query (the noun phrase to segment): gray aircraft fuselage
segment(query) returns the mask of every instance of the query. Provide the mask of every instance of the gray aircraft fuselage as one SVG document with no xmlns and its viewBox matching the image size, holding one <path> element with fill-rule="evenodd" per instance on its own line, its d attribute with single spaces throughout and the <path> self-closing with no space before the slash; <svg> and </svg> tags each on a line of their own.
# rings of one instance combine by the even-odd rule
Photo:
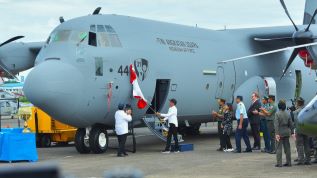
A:
<svg viewBox="0 0 317 178">
<path fill-rule="evenodd" d="M 295 97 L 296 83 L 296 70 L 301 72 L 302 83 L 301 96 L 307 100 L 313 97 L 316 91 L 315 74 L 307 68 L 302 60 L 296 60 L 283 79 L 279 79 L 290 52 L 282 52 L 242 61 L 238 61 L 219 64 L 220 61 L 232 58 L 275 49 L 283 47 L 288 44 L 270 44 L 254 41 L 254 37 L 275 34 L 293 34 L 293 27 L 278 27 L 229 30 L 217 31 L 147 20 L 125 16 L 113 15 L 89 15 L 64 22 L 54 29 L 48 41 L 42 48 L 36 59 L 34 68 L 27 77 L 24 88 L 25 95 L 35 105 L 62 122 L 81 128 L 87 127 L 99 123 L 114 127 L 114 114 L 119 103 L 128 103 L 133 105 L 135 124 L 140 124 L 141 119 L 147 112 L 148 108 L 141 110 L 136 108 L 136 100 L 132 98 L 132 87 L 129 81 L 129 75 L 128 66 L 133 63 L 138 73 L 139 84 L 146 99 L 151 103 L 155 93 L 157 80 L 167 81 L 168 85 L 163 94 L 159 107 L 161 112 L 166 112 L 168 107 L 168 98 L 176 98 L 178 102 L 179 118 L 181 124 L 185 119 L 192 123 L 212 122 L 210 112 L 218 108 L 216 98 L 225 98 L 229 102 L 233 102 L 234 96 L 240 95 L 244 96 L 247 107 L 250 102 L 251 91 L 259 91 L 261 95 L 268 94 L 264 79 L 268 77 L 273 79 L 276 84 L 276 95 L 278 99 L 291 99 Z M 317 31 L 315 24 L 312 28 Z"/>
</svg>

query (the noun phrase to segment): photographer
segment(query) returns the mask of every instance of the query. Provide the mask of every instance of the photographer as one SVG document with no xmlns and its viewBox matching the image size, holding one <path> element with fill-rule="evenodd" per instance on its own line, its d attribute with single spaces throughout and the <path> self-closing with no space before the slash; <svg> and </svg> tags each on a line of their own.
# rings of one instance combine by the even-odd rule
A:
<svg viewBox="0 0 317 178">
<path fill-rule="evenodd" d="M 294 113 L 295 129 L 296 139 L 296 144 L 298 155 L 298 163 L 295 165 L 310 165 L 311 158 L 310 157 L 309 137 L 301 132 L 299 129 L 298 120 L 298 115 L 300 112 L 304 107 L 305 102 L 303 98 L 299 97 L 296 101 L 296 110 L 292 113 Z"/>
</svg>

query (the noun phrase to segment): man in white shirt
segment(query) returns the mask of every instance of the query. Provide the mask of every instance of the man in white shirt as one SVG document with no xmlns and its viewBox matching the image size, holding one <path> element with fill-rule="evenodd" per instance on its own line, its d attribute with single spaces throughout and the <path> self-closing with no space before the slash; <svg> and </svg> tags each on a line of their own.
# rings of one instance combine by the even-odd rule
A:
<svg viewBox="0 0 317 178">
<path fill-rule="evenodd" d="M 119 157 L 123 157 L 128 155 L 125 150 L 125 143 L 127 138 L 128 130 L 128 122 L 132 121 L 132 112 L 131 108 L 127 108 L 125 112 L 124 110 L 124 106 L 123 104 L 119 104 L 118 109 L 115 114 L 115 131 L 117 135 L 118 139 L 119 146 L 117 156 Z"/>
<path fill-rule="evenodd" d="M 177 111 L 176 105 L 177 103 L 176 99 L 171 99 L 169 104 L 170 106 L 167 114 L 165 114 L 155 113 L 159 116 L 164 117 L 164 121 L 168 120 L 169 129 L 167 137 L 167 140 L 165 150 L 161 152 L 164 153 L 170 153 L 171 141 L 172 134 L 173 136 L 175 144 L 174 150 L 171 151 L 174 151 L 176 153 L 180 152 L 179 151 L 178 137 L 177 130 L 178 126 Z"/>
</svg>

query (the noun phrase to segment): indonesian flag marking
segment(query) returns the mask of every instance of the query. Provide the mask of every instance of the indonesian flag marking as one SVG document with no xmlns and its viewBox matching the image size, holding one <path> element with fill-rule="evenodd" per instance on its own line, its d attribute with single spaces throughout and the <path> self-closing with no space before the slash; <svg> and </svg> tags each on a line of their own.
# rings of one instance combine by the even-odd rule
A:
<svg viewBox="0 0 317 178">
<path fill-rule="evenodd" d="M 142 109 L 146 107 L 147 105 L 147 101 L 143 95 L 143 94 L 139 86 L 136 73 L 132 64 L 130 66 L 130 82 L 133 86 L 133 97 L 137 99 L 138 99 L 138 101 L 137 105 L 139 109 Z"/>
</svg>

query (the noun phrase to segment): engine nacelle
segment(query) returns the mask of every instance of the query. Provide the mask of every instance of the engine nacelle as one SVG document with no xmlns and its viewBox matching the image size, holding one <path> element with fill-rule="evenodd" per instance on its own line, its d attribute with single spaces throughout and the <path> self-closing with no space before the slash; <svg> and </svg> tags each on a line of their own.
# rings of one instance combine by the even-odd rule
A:
<svg viewBox="0 0 317 178">
<path fill-rule="evenodd" d="M 24 43 L 20 42 L 22 43 L 11 43 L 0 47 L 0 62 L 1 66 L 6 68 L 8 70 L 13 74 L 16 74 L 20 72 L 28 69 L 34 66 L 34 62 L 37 55 L 43 44 L 44 43 Z M 3 73 L 3 69 L 0 68 L 1 73 Z"/>
</svg>

